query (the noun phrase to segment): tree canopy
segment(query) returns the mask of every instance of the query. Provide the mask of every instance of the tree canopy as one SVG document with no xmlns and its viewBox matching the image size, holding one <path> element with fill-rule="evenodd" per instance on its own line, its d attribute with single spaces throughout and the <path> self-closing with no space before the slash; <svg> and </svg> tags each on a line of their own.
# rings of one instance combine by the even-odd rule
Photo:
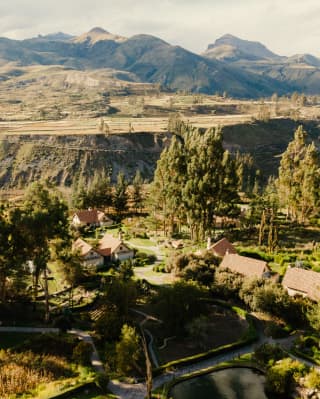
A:
<svg viewBox="0 0 320 399">
<path fill-rule="evenodd" d="M 210 128 L 204 132 L 186 125 L 183 133 L 173 137 L 171 145 L 163 151 L 157 165 L 154 177 L 152 194 L 155 208 L 162 213 L 164 224 L 164 232 L 173 231 L 175 225 L 184 222 L 188 225 L 192 239 L 202 239 L 213 230 L 215 224 L 214 217 L 232 215 L 238 212 L 236 205 L 238 198 L 237 190 L 238 184 L 235 161 L 223 147 L 221 128 Z"/>
<path fill-rule="evenodd" d="M 298 222 L 303 223 L 319 212 L 320 198 L 319 186 L 320 184 L 320 161 L 319 154 L 313 142 L 309 144 L 307 142 L 307 134 L 303 127 L 299 126 L 294 135 L 294 139 L 290 142 L 286 150 L 282 155 L 279 171 L 278 186 L 281 204 L 287 208 L 288 217 L 293 220 Z"/>
</svg>

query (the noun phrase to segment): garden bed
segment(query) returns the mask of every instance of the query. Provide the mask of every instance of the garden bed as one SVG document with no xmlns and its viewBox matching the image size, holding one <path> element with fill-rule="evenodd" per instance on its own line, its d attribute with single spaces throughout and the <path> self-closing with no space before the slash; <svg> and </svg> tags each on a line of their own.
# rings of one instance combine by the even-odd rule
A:
<svg viewBox="0 0 320 399">
<path fill-rule="evenodd" d="M 206 333 L 201 336 L 201 341 L 192 336 L 186 336 L 182 338 L 177 338 L 169 340 L 163 349 L 159 349 L 162 345 L 164 337 L 161 336 L 161 329 L 159 329 L 159 324 L 147 322 L 146 326 L 155 337 L 158 344 L 158 352 L 161 364 L 165 364 L 178 359 L 188 357 L 238 341 L 245 333 L 248 328 L 248 324 L 246 320 L 241 318 L 236 314 L 230 310 L 216 305 L 210 305 L 207 317 L 207 324 Z"/>
</svg>

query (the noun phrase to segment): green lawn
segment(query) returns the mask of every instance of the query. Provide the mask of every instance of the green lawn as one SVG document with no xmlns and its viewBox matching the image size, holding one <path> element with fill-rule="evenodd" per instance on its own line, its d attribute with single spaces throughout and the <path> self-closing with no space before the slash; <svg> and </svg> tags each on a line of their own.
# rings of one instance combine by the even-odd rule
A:
<svg viewBox="0 0 320 399">
<path fill-rule="evenodd" d="M 146 247 L 153 247 L 157 245 L 149 239 L 139 238 L 133 238 L 129 240 L 128 243 L 134 245 Z"/>
</svg>

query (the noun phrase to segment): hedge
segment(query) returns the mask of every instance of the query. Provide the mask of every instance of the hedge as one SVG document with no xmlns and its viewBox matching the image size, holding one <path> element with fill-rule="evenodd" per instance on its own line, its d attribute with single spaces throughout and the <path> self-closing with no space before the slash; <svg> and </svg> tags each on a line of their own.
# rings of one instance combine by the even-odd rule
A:
<svg viewBox="0 0 320 399">
<path fill-rule="evenodd" d="M 296 356 L 306 360 L 314 364 L 315 365 L 320 365 L 320 361 L 316 359 L 313 358 L 313 357 L 306 354 L 296 349 L 291 349 L 289 353 L 291 353 Z"/>
</svg>

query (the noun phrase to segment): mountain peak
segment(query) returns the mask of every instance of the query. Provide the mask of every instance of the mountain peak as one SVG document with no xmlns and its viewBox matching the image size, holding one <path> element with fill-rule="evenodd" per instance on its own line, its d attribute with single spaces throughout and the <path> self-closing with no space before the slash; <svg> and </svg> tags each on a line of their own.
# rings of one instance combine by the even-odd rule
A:
<svg viewBox="0 0 320 399">
<path fill-rule="evenodd" d="M 250 60 L 270 60 L 279 59 L 280 57 L 272 52 L 265 46 L 259 42 L 255 41 L 251 41 L 242 39 L 230 34 L 226 34 L 221 37 L 217 39 L 213 44 L 209 44 L 207 50 L 204 54 L 206 57 L 219 59 L 222 60 L 228 60 L 237 61 L 241 59 Z"/>
<path fill-rule="evenodd" d="M 93 34 L 109 34 L 109 32 L 104 29 L 100 27 L 95 27 L 91 29 L 88 33 Z"/>
<path fill-rule="evenodd" d="M 231 34 L 227 33 L 220 37 L 221 38 L 216 40 L 242 40 L 237 37 Z"/>
<path fill-rule="evenodd" d="M 98 42 L 101 41 L 108 41 L 123 42 L 127 40 L 126 38 L 118 35 L 115 35 L 107 31 L 100 27 L 94 27 L 88 32 L 81 35 L 77 37 L 73 40 L 75 43 L 83 43 L 85 42 L 91 45 L 93 45 Z"/>
</svg>

